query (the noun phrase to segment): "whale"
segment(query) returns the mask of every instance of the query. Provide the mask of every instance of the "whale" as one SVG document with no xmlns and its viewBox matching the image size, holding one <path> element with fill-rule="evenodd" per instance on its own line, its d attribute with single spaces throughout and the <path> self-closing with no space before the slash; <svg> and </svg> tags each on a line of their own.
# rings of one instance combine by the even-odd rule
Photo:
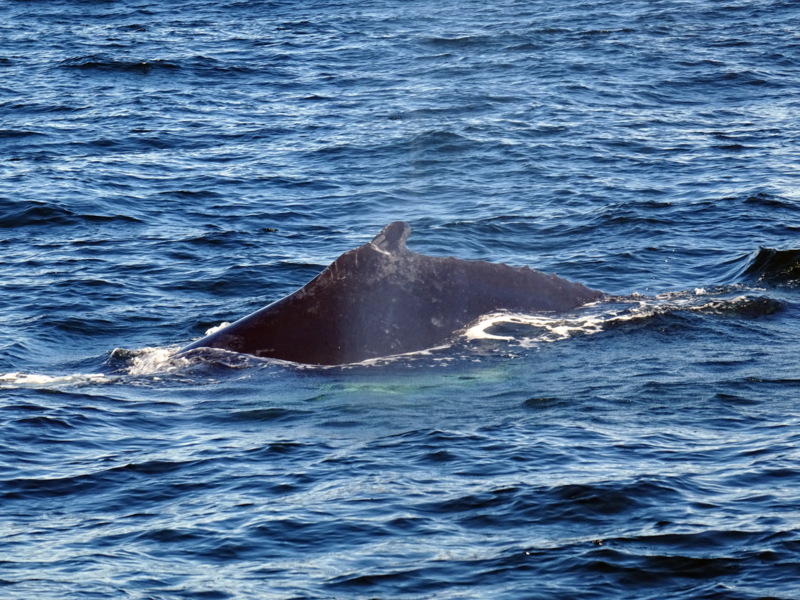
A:
<svg viewBox="0 0 800 600">
<path fill-rule="evenodd" d="M 411 230 L 407 222 L 397 221 L 387 225 L 370 241 L 341 255 L 309 282 L 293 293 L 268 305 L 185 346 L 179 354 L 202 348 L 212 348 L 311 365 L 342 365 L 430 349 L 445 343 L 483 315 L 499 311 L 506 311 L 529 314 L 566 312 L 604 297 L 602 291 L 524 266 L 519 268 L 500 263 L 419 254 L 408 249 L 406 243 Z"/>
</svg>

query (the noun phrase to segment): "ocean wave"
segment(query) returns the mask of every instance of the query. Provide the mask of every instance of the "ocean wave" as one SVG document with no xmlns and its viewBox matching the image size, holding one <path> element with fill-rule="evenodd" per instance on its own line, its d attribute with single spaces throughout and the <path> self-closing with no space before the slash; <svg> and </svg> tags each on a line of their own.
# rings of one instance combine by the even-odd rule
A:
<svg viewBox="0 0 800 600">
<path fill-rule="evenodd" d="M 199 55 L 184 58 L 179 61 L 162 58 L 137 59 L 119 58 L 105 54 L 94 54 L 90 55 L 70 57 L 57 62 L 57 68 L 76 70 L 88 73 L 143 76 L 170 74 L 181 72 L 194 74 L 200 76 L 211 76 L 217 78 L 228 75 L 241 76 L 256 74 L 283 78 L 287 75 L 281 68 L 274 65 L 279 56 L 264 63 L 257 61 L 225 61 L 211 56 Z"/>
<path fill-rule="evenodd" d="M 8 500 L 39 498 L 71 497 L 123 491 L 129 484 L 135 487 L 138 481 L 154 476 L 159 478 L 167 476 L 204 462 L 199 460 L 173 460 L 151 459 L 103 468 L 90 472 L 81 472 L 60 477 L 20 477 L 4 481 L 1 498 Z M 165 498 L 169 497 L 168 487 L 179 488 L 181 483 L 175 482 L 169 484 L 151 485 L 148 492 Z"/>
<path fill-rule="evenodd" d="M 119 214 L 90 214 L 77 212 L 53 203 L 38 201 L 11 201 L 0 198 L 0 228 L 6 228 L 11 229 L 25 226 L 46 225 L 74 225 L 82 223 L 94 224 L 113 221 L 140 222 L 135 217 Z"/>
<path fill-rule="evenodd" d="M 41 133 L 36 131 L 32 131 L 24 129 L 0 129 L 0 140 L 16 139 L 21 138 L 25 138 L 35 136 L 45 136 Z"/>
<path fill-rule="evenodd" d="M 750 255 L 748 263 L 742 272 L 742 277 L 755 282 L 773 285 L 793 287 L 800 285 L 800 249 L 787 249 L 783 250 L 762 247 Z"/>
<path fill-rule="evenodd" d="M 113 72 L 132 73 L 144 75 L 156 71 L 172 71 L 180 69 L 180 65 L 163 59 L 145 60 L 122 60 L 103 55 L 91 55 L 87 56 L 75 57 L 62 60 L 57 64 L 61 67 L 89 71 L 91 70 Z"/>
</svg>

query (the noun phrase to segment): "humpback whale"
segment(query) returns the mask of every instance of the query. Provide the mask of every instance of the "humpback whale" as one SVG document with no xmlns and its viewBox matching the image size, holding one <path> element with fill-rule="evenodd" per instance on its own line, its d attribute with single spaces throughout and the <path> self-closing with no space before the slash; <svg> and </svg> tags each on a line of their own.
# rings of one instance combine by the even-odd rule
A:
<svg viewBox="0 0 800 600">
<path fill-rule="evenodd" d="M 526 267 L 516 268 L 500 263 L 421 255 L 406 248 L 410 227 L 406 222 L 392 222 L 371 241 L 340 256 L 309 283 L 293 293 L 184 347 L 180 353 L 199 348 L 214 348 L 308 364 L 337 365 L 427 349 L 440 344 L 484 314 L 503 309 L 516 312 L 565 312 L 602 297 L 602 292 Z"/>
</svg>

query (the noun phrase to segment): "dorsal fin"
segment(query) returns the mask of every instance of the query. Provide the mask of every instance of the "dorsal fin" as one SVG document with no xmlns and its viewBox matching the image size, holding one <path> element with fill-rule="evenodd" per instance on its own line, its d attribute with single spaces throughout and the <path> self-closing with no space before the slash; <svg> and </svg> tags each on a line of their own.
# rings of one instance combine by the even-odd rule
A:
<svg viewBox="0 0 800 600">
<path fill-rule="evenodd" d="M 391 254 L 404 252 L 406 248 L 405 242 L 411 230 L 407 223 L 401 221 L 397 221 L 391 223 L 384 227 L 381 231 L 370 243 L 373 247 L 382 252 Z"/>
</svg>

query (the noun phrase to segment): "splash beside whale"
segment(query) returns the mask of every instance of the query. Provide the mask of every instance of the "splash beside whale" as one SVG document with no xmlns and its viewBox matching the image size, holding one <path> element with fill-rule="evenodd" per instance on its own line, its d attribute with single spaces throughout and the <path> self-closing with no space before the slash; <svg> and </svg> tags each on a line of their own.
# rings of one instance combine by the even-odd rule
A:
<svg viewBox="0 0 800 600">
<path fill-rule="evenodd" d="M 498 310 L 521 312 L 565 312 L 602 297 L 603 292 L 525 267 L 517 268 L 502 264 L 416 254 L 405 247 L 410 228 L 405 222 L 393 222 L 386 226 L 371 242 L 343 254 L 301 289 L 183 348 L 180 353 L 199 348 L 214 348 L 308 364 L 338 365 L 422 350 L 439 345 L 483 315 Z"/>
</svg>

